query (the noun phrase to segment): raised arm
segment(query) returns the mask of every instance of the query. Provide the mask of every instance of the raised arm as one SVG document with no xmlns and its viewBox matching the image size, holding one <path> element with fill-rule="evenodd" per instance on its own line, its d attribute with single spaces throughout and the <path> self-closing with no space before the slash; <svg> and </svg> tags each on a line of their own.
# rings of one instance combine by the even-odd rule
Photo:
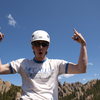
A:
<svg viewBox="0 0 100 100">
<path fill-rule="evenodd" d="M 78 44 L 79 42 L 81 46 L 79 59 L 77 64 L 71 63 L 69 63 L 68 68 L 68 73 L 71 74 L 85 73 L 86 71 L 88 61 L 87 52 L 86 46 L 86 42 L 82 35 L 79 33 L 74 29 L 74 37 L 73 35 L 72 39 L 78 42 Z"/>
</svg>

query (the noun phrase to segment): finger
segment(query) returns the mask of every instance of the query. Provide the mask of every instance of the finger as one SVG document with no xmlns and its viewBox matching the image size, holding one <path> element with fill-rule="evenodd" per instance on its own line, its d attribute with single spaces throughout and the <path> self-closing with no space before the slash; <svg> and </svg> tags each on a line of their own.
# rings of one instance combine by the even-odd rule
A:
<svg viewBox="0 0 100 100">
<path fill-rule="evenodd" d="M 74 33 L 78 35 L 79 34 L 77 30 L 75 28 L 73 29 Z"/>
<path fill-rule="evenodd" d="M 0 38 L 4 38 L 4 35 L 0 35 Z"/>
<path fill-rule="evenodd" d="M 74 28 L 73 31 L 76 32 L 78 31 Z"/>
<path fill-rule="evenodd" d="M 75 40 L 79 40 L 79 37 L 77 36 L 73 36 L 72 39 Z"/>
<path fill-rule="evenodd" d="M 74 38 L 79 37 L 79 34 L 76 34 L 74 33 L 73 37 L 76 37 Z"/>
<path fill-rule="evenodd" d="M 0 37 L 4 37 L 4 34 L 0 32 Z"/>
</svg>

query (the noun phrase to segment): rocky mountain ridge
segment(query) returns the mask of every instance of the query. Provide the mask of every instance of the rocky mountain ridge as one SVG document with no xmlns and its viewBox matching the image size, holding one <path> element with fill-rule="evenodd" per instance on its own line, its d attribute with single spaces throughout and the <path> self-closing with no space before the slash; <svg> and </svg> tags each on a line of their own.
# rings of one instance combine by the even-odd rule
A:
<svg viewBox="0 0 100 100">
<path fill-rule="evenodd" d="M 11 83 L 7 81 L 5 82 L 0 79 L 0 93 L 3 94 L 3 93 L 8 91 L 10 89 L 11 85 Z"/>
<path fill-rule="evenodd" d="M 21 94 L 21 87 L 20 86 L 16 86 L 7 81 L 4 81 L 0 79 L 0 100 L 20 100 Z"/>
<path fill-rule="evenodd" d="M 85 84 L 79 83 L 81 82 L 71 83 L 66 83 L 65 81 L 65 83 L 61 85 L 59 82 L 58 86 L 59 85 L 58 89 L 59 93 L 59 100 L 100 100 L 100 80 L 96 79 L 94 80 L 92 80 L 88 82 Z M 19 99 L 21 95 L 21 87 L 17 86 L 14 85 L 9 82 L 5 82 L 0 79 L 0 100 L 21 100 Z"/>
<path fill-rule="evenodd" d="M 59 99 L 62 100 L 100 100 L 100 80 L 92 80 L 90 81 L 85 84 L 79 83 L 81 82 L 71 83 L 66 83 L 66 81 L 63 85 L 59 84 L 59 89 L 58 87 L 59 93 Z"/>
</svg>

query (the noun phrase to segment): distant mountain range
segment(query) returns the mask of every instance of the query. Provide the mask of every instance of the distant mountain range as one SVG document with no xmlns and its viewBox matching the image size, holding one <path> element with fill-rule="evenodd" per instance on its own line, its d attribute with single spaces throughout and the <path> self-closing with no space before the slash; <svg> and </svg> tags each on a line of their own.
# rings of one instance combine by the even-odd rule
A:
<svg viewBox="0 0 100 100">
<path fill-rule="evenodd" d="M 100 80 L 96 79 L 94 80 L 92 80 L 88 82 L 85 84 L 79 83 L 81 82 L 71 83 L 67 83 L 65 82 L 62 86 L 59 82 L 58 92 L 59 90 L 59 100 L 100 100 Z M 21 100 L 19 99 L 21 95 L 21 88 L 20 86 L 16 86 L 12 84 L 9 82 L 5 82 L 0 79 L 0 100 Z"/>
<path fill-rule="evenodd" d="M 80 82 L 73 83 L 69 84 L 71 83 L 64 83 L 62 86 L 59 82 L 59 89 L 58 87 L 59 91 L 59 100 L 100 100 L 100 80 L 92 80 L 90 81 L 85 84 L 80 83 Z"/>
</svg>

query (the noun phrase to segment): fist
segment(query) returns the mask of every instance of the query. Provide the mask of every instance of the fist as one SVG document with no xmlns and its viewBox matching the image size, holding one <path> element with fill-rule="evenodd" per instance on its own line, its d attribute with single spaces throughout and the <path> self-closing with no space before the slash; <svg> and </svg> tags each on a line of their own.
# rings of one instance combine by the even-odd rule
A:
<svg viewBox="0 0 100 100">
<path fill-rule="evenodd" d="M 76 41 L 82 45 L 86 45 L 86 42 L 83 36 L 74 29 L 74 34 L 72 38 L 72 39 Z"/>
<path fill-rule="evenodd" d="M 0 31 L 0 42 L 4 37 L 4 33 L 3 35 Z"/>
</svg>

